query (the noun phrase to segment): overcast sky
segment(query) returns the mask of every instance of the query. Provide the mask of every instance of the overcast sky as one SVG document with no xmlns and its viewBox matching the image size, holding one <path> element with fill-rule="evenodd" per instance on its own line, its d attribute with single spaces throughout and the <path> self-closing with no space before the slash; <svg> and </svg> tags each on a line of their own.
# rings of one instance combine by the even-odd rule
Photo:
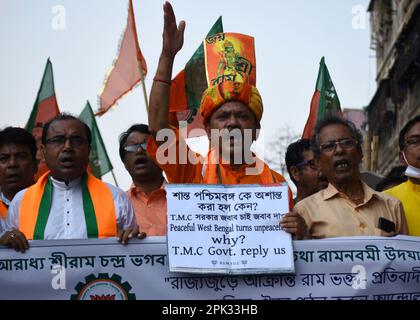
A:
<svg viewBox="0 0 420 320">
<path fill-rule="evenodd" d="M 370 49 L 370 32 L 367 12 L 368 0 L 314 0 L 232 1 L 172 0 L 177 18 L 187 22 L 184 47 L 176 58 L 174 75 L 182 69 L 218 17 L 222 15 L 225 31 L 247 34 L 255 37 L 257 64 L 257 85 L 262 95 L 265 109 L 262 124 L 263 132 L 258 150 L 262 150 L 276 133 L 287 125 L 297 134 L 302 131 L 308 115 L 310 102 L 314 90 L 320 58 L 324 56 L 343 107 L 362 108 L 368 104 L 375 90 L 375 66 L 374 53 Z M 26 123 L 36 97 L 47 58 L 51 59 L 54 71 L 56 95 L 61 110 L 79 114 L 88 99 L 96 110 L 97 96 L 117 51 L 117 46 L 126 24 L 128 0 L 0 0 L 0 113 L 0 128 L 9 125 L 22 126 Z M 121 187 L 127 190 L 131 181 L 118 157 L 118 135 L 136 122 L 148 122 L 142 92 L 140 87 L 122 99 L 116 108 L 97 120 Z M 161 49 L 163 21 L 163 1 L 151 0 L 133 0 L 140 46 L 149 68 L 146 86 L 149 92 Z M 103 180 L 112 182 L 112 175 L 106 175 Z"/>
</svg>

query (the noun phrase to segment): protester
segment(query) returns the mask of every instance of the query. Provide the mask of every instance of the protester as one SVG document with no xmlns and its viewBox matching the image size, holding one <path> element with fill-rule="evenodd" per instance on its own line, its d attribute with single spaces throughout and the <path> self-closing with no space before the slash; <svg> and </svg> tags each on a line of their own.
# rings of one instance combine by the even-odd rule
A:
<svg viewBox="0 0 420 320">
<path fill-rule="evenodd" d="M 305 219 L 308 229 L 307 237 L 317 239 L 334 237 L 357 236 L 391 236 L 397 234 L 407 234 L 407 225 L 402 204 L 394 198 L 375 191 L 366 185 L 361 179 L 359 167 L 362 157 L 362 138 L 353 123 L 339 118 L 326 118 L 317 125 L 312 142 L 312 147 L 319 161 L 322 171 L 327 177 L 329 184 L 327 188 L 297 203 L 293 210 Z"/>
<path fill-rule="evenodd" d="M 24 129 L 15 127 L 8 127 L 0 131 L 0 215 L 0 219 L 5 219 L 7 211 L 11 201 L 18 192 L 34 184 L 34 177 L 37 170 L 36 151 L 36 142 L 32 135 Z"/>
<path fill-rule="evenodd" d="M 133 183 L 127 194 L 133 206 L 138 223 L 142 231 L 149 236 L 166 236 L 166 213 L 167 209 L 166 200 L 166 193 L 164 187 L 165 180 L 162 173 L 162 169 L 154 163 L 152 159 L 146 153 L 147 141 L 150 136 L 149 127 L 144 124 L 137 124 L 132 126 L 125 132 L 121 134 L 120 139 L 119 153 L 126 169 L 129 173 L 132 179 Z"/>
<path fill-rule="evenodd" d="M 122 190 L 101 181 L 87 172 L 91 147 L 91 132 L 88 126 L 77 118 L 66 114 L 60 114 L 45 124 L 42 136 L 41 152 L 50 171 L 43 175 L 36 184 L 27 189 L 20 191 L 15 197 L 10 205 L 6 221 L 7 232 L 3 235 L 1 242 L 20 251 L 25 251 L 28 247 L 27 239 L 34 240 L 105 238 L 118 236 L 119 240 L 125 244 L 129 238 L 137 236 L 139 232 L 133 209 L 127 196 Z"/>
<path fill-rule="evenodd" d="M 408 225 L 409 235 L 414 236 L 420 236 L 420 115 L 419 115 L 407 123 L 405 127 L 401 131 L 399 136 L 400 156 L 400 160 L 401 164 L 407 167 L 405 174 L 408 178 L 408 181 L 386 191 L 386 193 L 395 197 L 401 201 L 404 207 Z"/>
<path fill-rule="evenodd" d="M 170 128 L 169 121 L 169 96 L 174 58 L 183 45 L 185 24 L 184 20 L 177 26 L 175 16 L 171 5 L 167 1 L 164 5 L 164 18 L 163 47 L 152 88 L 150 100 L 149 125 L 152 136 L 148 143 L 148 153 L 164 171 L 170 183 L 225 184 L 269 184 L 285 182 L 284 177 L 270 169 L 264 162 L 251 153 L 250 149 L 252 142 L 256 140 L 263 112 L 263 106 L 261 97 L 257 89 L 251 84 L 226 81 L 219 85 L 208 88 L 203 94 L 200 111 L 205 129 L 210 141 L 210 150 L 207 156 L 191 162 L 190 152 L 184 162 L 180 147 L 183 142 L 176 128 Z M 291 212 L 285 222 L 284 229 L 293 234 L 298 238 L 302 238 L 303 220 L 297 215 Z M 175 157 L 167 161 L 158 156 L 166 153 L 158 150 L 169 143 L 172 147 L 167 150 L 169 155 L 175 149 Z M 169 135 L 169 131 L 174 134 L 174 138 L 166 142 L 156 138 L 164 131 Z M 293 206 L 291 193 L 289 193 L 289 204 Z"/>
<path fill-rule="evenodd" d="M 310 147 L 310 139 L 301 139 L 289 145 L 286 152 L 285 161 L 291 179 L 297 188 L 297 195 L 294 200 L 295 204 L 300 201 L 325 188 L 328 186 L 328 182 L 326 178 L 322 173 L 318 164 Z"/>
</svg>

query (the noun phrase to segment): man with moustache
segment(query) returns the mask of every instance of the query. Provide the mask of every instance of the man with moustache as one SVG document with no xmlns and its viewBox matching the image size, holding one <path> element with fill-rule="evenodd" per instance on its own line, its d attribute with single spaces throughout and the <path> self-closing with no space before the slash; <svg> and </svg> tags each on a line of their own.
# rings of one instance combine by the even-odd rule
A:
<svg viewBox="0 0 420 320">
<path fill-rule="evenodd" d="M 294 200 L 295 204 L 317 192 L 324 189 L 328 186 L 328 182 L 326 178 L 322 173 L 318 164 L 316 161 L 314 154 L 310 147 L 310 139 L 301 139 L 289 145 L 286 152 L 285 161 L 291 179 L 297 188 L 297 195 Z"/>
<path fill-rule="evenodd" d="M 149 236 L 166 236 L 166 213 L 167 209 L 166 194 L 164 187 L 165 180 L 162 173 L 162 169 L 153 162 L 146 152 L 147 144 L 150 134 L 148 126 L 144 124 L 135 124 L 125 132 L 121 134 L 119 142 L 120 142 L 119 151 L 120 157 L 131 177 L 133 182 L 132 187 L 126 192 L 133 206 L 138 223 L 142 231 Z"/>
<path fill-rule="evenodd" d="M 353 123 L 339 118 L 328 118 L 323 120 L 317 125 L 312 142 L 312 147 L 318 159 L 322 171 L 330 182 L 327 188 L 297 203 L 293 210 L 305 219 L 308 230 L 306 237 L 316 239 L 336 237 L 359 236 L 392 236 L 396 234 L 407 234 L 407 224 L 401 202 L 390 196 L 375 191 L 366 185 L 361 179 L 359 167 L 362 157 L 362 138 Z"/>
<path fill-rule="evenodd" d="M 408 177 L 408 181 L 385 192 L 386 193 L 397 198 L 402 202 L 405 212 L 407 220 L 409 233 L 410 236 L 420 236 L 420 115 L 419 115 L 407 123 L 401 131 L 399 136 L 400 156 L 400 160 L 401 164 L 407 167 L 404 174 Z"/>
<path fill-rule="evenodd" d="M 10 204 L 15 195 L 20 191 L 27 188 L 35 183 L 34 178 L 37 168 L 36 151 L 37 151 L 35 139 L 31 134 L 24 129 L 15 127 L 8 127 L 0 131 L 0 215 L 0 219 L 5 219 Z"/>
<path fill-rule="evenodd" d="M 139 232 L 133 209 L 125 193 L 120 189 L 105 183 L 96 178 L 87 172 L 91 147 L 91 132 L 88 126 L 76 117 L 66 114 L 60 114 L 45 125 L 43 130 L 41 152 L 50 171 L 40 177 L 36 184 L 18 193 L 10 205 L 6 221 L 7 232 L 1 237 L 1 243 L 23 252 L 28 248 L 28 240 L 45 240 L 101 238 L 117 237 L 125 245 L 129 238 L 137 236 Z"/>
</svg>

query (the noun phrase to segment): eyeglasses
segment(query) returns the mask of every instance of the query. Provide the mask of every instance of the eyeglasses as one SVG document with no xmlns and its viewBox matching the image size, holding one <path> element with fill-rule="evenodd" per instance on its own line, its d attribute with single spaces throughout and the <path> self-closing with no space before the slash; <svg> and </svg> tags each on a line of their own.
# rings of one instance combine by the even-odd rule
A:
<svg viewBox="0 0 420 320">
<path fill-rule="evenodd" d="M 357 145 L 358 145 L 358 141 L 349 138 L 345 138 L 345 139 L 336 140 L 332 141 L 329 141 L 321 145 L 320 146 L 320 150 L 323 152 L 329 153 L 335 151 L 338 144 L 340 147 L 344 149 L 349 150 L 353 148 Z"/>
<path fill-rule="evenodd" d="M 408 148 L 413 148 L 413 149 L 419 146 L 420 146 L 420 137 L 418 136 L 414 137 L 413 137 L 406 140 L 405 145 Z"/>
<path fill-rule="evenodd" d="M 143 143 L 137 144 L 125 146 L 124 149 L 127 152 L 134 153 L 138 152 L 139 148 L 141 150 L 147 151 L 147 142 Z"/>
<path fill-rule="evenodd" d="M 80 147 L 86 144 L 87 143 L 87 139 L 81 136 L 72 136 L 68 137 L 64 136 L 56 136 L 46 140 L 46 143 L 54 147 L 60 147 L 66 144 L 67 139 L 73 147 Z"/>
<path fill-rule="evenodd" d="M 297 164 L 295 167 L 300 168 L 307 166 L 314 170 L 318 170 L 319 168 L 320 167 L 316 164 L 314 159 L 310 159 L 312 160 L 307 160 Z"/>
</svg>

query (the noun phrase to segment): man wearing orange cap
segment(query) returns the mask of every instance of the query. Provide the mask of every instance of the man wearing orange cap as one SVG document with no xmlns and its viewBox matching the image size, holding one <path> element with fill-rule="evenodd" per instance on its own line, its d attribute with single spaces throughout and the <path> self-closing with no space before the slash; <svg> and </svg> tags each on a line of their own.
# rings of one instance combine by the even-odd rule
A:
<svg viewBox="0 0 420 320">
<path fill-rule="evenodd" d="M 256 157 L 249 149 L 257 137 L 263 112 L 263 106 L 261 96 L 256 88 L 246 83 L 231 82 L 227 81 L 209 88 L 204 92 L 200 107 L 200 111 L 205 129 L 210 141 L 210 151 L 205 158 L 198 158 L 193 162 L 190 157 L 184 160 L 180 151 L 184 142 L 180 137 L 178 130 L 169 125 L 169 99 L 173 62 L 178 51 L 182 48 L 185 25 L 184 20 L 177 26 L 175 16 L 171 5 L 167 1 L 164 5 L 164 20 L 163 47 L 151 92 L 149 116 L 149 127 L 152 135 L 148 143 L 147 152 L 164 171 L 170 183 L 219 184 L 270 184 L 286 182 L 284 177 L 272 170 L 261 160 Z M 301 239 L 307 230 L 304 220 L 298 215 L 290 212 L 281 223 L 284 230 L 294 235 L 296 239 Z M 175 130 L 174 140 L 161 132 L 165 130 Z M 165 162 L 169 158 L 163 156 L 171 153 L 175 148 L 176 158 Z M 169 141 L 162 141 L 160 136 L 169 137 Z M 289 189 L 289 202 L 292 207 L 292 197 Z M 166 148 L 162 153 L 159 147 Z"/>
</svg>

